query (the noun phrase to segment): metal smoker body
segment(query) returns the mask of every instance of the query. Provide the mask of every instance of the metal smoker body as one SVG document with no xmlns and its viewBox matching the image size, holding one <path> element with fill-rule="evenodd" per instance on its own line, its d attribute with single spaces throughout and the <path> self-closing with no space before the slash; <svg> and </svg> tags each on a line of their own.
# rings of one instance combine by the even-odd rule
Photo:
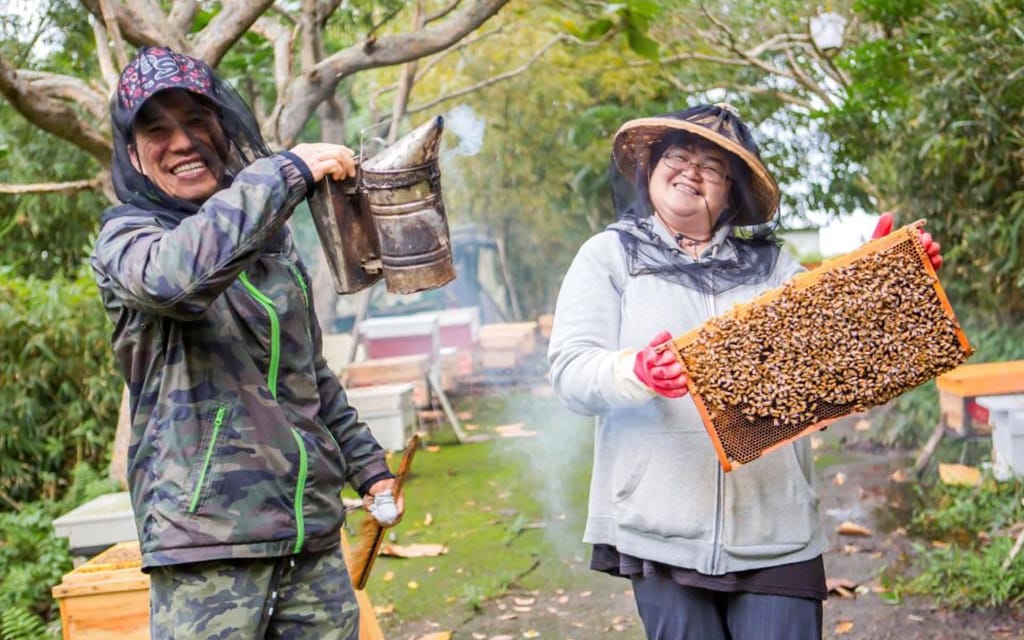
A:
<svg viewBox="0 0 1024 640">
<path fill-rule="evenodd" d="M 412 131 L 391 146 L 361 163 L 357 176 L 340 182 L 328 178 L 317 187 L 310 202 L 313 218 L 335 282 L 335 288 L 339 294 L 353 293 L 371 285 L 383 276 L 389 292 L 405 294 L 440 287 L 455 278 L 449 231 L 441 191 L 438 155 L 443 124 L 442 117 L 437 117 Z"/>
</svg>

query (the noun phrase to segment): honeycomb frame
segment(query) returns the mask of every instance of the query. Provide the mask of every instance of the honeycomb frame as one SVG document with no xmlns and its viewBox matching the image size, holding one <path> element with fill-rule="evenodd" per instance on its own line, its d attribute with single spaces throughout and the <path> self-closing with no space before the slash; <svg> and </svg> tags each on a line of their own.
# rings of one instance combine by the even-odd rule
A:
<svg viewBox="0 0 1024 640">
<path fill-rule="evenodd" d="M 968 358 L 973 351 L 960 325 L 918 236 L 924 221 L 919 220 L 878 239 L 871 241 L 849 253 L 827 261 L 815 269 L 797 275 L 784 285 L 763 293 L 751 302 L 741 304 L 668 342 L 663 347 L 671 350 L 690 376 L 689 390 L 724 470 L 728 472 L 792 441 L 820 430 L 842 417 L 880 404 L 953 368 Z M 848 274 L 878 263 L 894 265 L 913 272 L 915 284 L 908 284 L 906 277 L 877 283 L 880 288 L 889 284 L 900 287 L 899 291 L 930 305 L 926 310 L 944 321 L 915 326 L 916 317 L 899 307 L 883 309 L 870 318 L 871 322 L 899 321 L 904 328 L 910 326 L 909 334 L 927 331 L 941 334 L 951 355 L 941 359 L 933 357 L 926 364 L 934 369 L 923 369 L 915 378 L 899 380 L 869 401 L 828 402 L 815 395 L 812 381 L 797 379 L 787 381 L 797 398 L 794 402 L 815 407 L 802 419 L 781 420 L 751 409 L 749 402 L 715 403 L 706 400 L 723 395 L 713 391 L 707 380 L 713 378 L 688 363 L 687 352 L 707 345 L 709 337 L 724 321 L 740 327 L 752 317 L 763 317 L 766 310 L 792 295 L 818 295 L 834 282 L 853 279 Z M 916 361 L 929 358 L 929 353 L 913 349 L 913 341 L 899 335 L 901 352 Z M 728 362 L 739 353 L 739 349 L 724 347 L 710 353 L 717 362 Z M 812 310 L 798 306 L 798 321 L 813 325 Z M 872 351 L 868 350 L 853 357 L 871 359 L 884 358 L 886 354 Z M 866 299 L 875 293 L 875 289 L 858 291 Z M 752 348 L 766 350 L 770 345 L 759 345 Z M 840 353 L 850 356 L 852 348 Z M 837 347 L 843 342 L 837 339 L 833 341 Z"/>
</svg>

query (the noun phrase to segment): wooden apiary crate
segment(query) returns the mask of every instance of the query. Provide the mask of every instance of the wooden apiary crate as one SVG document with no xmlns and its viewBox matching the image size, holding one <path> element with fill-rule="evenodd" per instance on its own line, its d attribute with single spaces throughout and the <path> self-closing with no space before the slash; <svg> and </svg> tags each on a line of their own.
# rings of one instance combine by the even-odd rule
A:
<svg viewBox="0 0 1024 640">
<path fill-rule="evenodd" d="M 141 557 L 138 541 L 119 543 L 64 576 L 61 584 L 52 588 L 52 595 L 59 602 L 64 640 L 150 640 L 149 625 L 149 576 L 141 571 Z M 360 610 L 359 640 L 383 640 L 384 636 L 368 594 L 363 590 L 357 590 L 355 594 Z M 341 535 L 342 550 L 347 564 L 351 564 L 352 557 L 343 528 Z"/>
<path fill-rule="evenodd" d="M 430 405 L 430 392 L 426 378 L 432 367 L 431 357 L 425 354 L 420 354 L 367 360 L 346 365 L 339 375 L 342 383 L 347 389 L 368 386 L 397 383 L 411 383 L 413 387 L 413 402 L 418 407 L 426 407 Z"/>
<path fill-rule="evenodd" d="M 725 470 L 748 463 L 779 446 L 820 429 L 842 416 L 881 404 L 963 362 L 972 351 L 919 240 L 920 220 L 826 263 L 742 305 L 667 343 L 690 375 L 690 392 Z"/>
<path fill-rule="evenodd" d="M 537 345 L 537 322 L 519 322 L 515 323 L 497 323 L 485 325 L 480 328 L 479 342 L 480 346 L 480 366 L 485 369 L 505 369 L 518 367 L 526 357 L 533 353 Z"/>
<path fill-rule="evenodd" d="M 141 562 L 138 541 L 118 543 L 64 576 L 61 584 L 52 587 L 52 595 L 59 603 L 64 640 L 149 640 L 149 577 L 140 570 Z"/>
<path fill-rule="evenodd" d="M 962 365 L 937 377 L 936 384 L 939 394 L 941 418 L 943 424 L 959 436 L 986 435 L 992 431 L 987 419 L 977 419 L 988 411 L 976 401 L 981 397 L 1024 393 L 1024 360 Z"/>
</svg>

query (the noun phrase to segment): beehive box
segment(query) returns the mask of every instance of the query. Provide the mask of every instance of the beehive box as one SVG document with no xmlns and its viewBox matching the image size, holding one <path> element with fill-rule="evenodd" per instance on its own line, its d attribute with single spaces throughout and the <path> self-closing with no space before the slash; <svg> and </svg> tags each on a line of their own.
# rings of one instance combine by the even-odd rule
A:
<svg viewBox="0 0 1024 640">
<path fill-rule="evenodd" d="M 417 429 L 417 414 L 413 400 L 414 385 L 408 383 L 390 384 L 348 388 L 347 393 L 350 404 L 358 410 L 360 419 L 364 420 L 378 442 L 384 449 L 402 451 L 408 439 Z"/>
<path fill-rule="evenodd" d="M 919 240 L 920 220 L 800 275 L 784 285 L 740 306 L 667 343 L 690 375 L 690 391 L 724 469 L 728 472 L 786 443 L 819 430 L 840 417 L 882 404 L 960 364 L 973 352 Z"/>
<path fill-rule="evenodd" d="M 59 603 L 64 640 L 149 640 L 149 577 L 140 570 L 141 560 L 138 542 L 120 542 L 64 576 L 61 584 L 52 587 L 52 595 Z"/>
<path fill-rule="evenodd" d="M 976 402 L 978 398 L 989 396 L 1024 393 L 1024 360 L 962 365 L 937 377 L 936 384 L 939 394 L 941 418 L 943 424 L 957 435 L 964 437 L 991 434 L 991 426 L 986 415 L 987 410 Z"/>
<path fill-rule="evenodd" d="M 138 541 L 120 543 L 101 553 L 63 577 L 61 584 L 52 588 L 52 595 L 59 602 L 64 640 L 150 640 L 149 625 L 149 577 L 141 571 L 141 557 Z M 355 593 L 360 611 L 359 640 L 383 640 L 384 636 L 368 594 L 358 589 Z M 352 557 L 345 534 L 342 529 L 341 542 L 346 563 L 351 565 Z"/>
</svg>

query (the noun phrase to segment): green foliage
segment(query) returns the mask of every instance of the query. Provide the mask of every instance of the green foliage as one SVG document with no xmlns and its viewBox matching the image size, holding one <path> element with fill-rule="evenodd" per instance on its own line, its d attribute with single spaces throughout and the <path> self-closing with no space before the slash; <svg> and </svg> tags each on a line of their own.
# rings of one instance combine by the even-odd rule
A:
<svg viewBox="0 0 1024 640">
<path fill-rule="evenodd" d="M 46 497 L 53 499 L 62 493 L 74 467 L 84 461 L 106 469 L 113 438 L 123 382 L 115 368 L 109 344 L 110 323 L 99 302 L 91 271 L 83 265 L 75 278 L 56 277 L 49 280 L 15 276 L 10 268 L 0 268 L 0 351 L 4 356 L 0 361 L 0 425 L 0 495 L 8 504 Z"/>
<path fill-rule="evenodd" d="M 0 617 L 0 640 L 39 640 L 47 636 L 46 627 L 42 620 L 36 615 L 21 607 L 10 609 L 5 609 Z"/>
<path fill-rule="evenodd" d="M 73 566 L 66 539 L 56 537 L 53 527 L 53 519 L 100 495 L 118 490 L 116 484 L 86 462 L 76 467 L 70 479 L 71 485 L 65 496 L 57 501 L 48 500 L 29 503 L 16 512 L 0 512 L 0 569 L 0 611 L 20 610 L 24 613 L 11 614 L 10 621 L 5 617 L 0 628 L 0 640 L 5 640 L 22 637 L 43 638 L 43 634 L 25 636 L 20 634 L 34 625 L 33 620 L 53 620 L 59 615 L 49 592 Z"/>
<path fill-rule="evenodd" d="M 1018 27 L 1024 20 L 1024 6 L 1000 0 L 956 0 L 938 3 L 861 0 L 856 7 L 868 20 L 876 20 L 886 36 L 863 41 L 841 60 L 852 79 L 846 103 L 823 119 L 828 132 L 837 143 L 837 172 L 869 173 L 876 191 L 905 214 L 907 220 L 928 217 L 930 230 L 942 243 L 947 266 L 943 275 L 952 294 L 973 305 L 1018 317 L 1024 310 L 1024 253 L 1020 247 L 1024 231 L 1024 166 L 1020 151 L 1024 137 L 1024 52 Z"/>
<path fill-rule="evenodd" d="M 939 485 L 923 498 L 929 506 L 915 515 L 908 531 L 927 541 L 939 540 L 946 544 L 937 547 L 915 543 L 916 556 L 913 563 L 914 577 L 899 582 L 899 591 L 933 597 L 937 605 L 961 608 L 974 607 L 991 608 L 1018 604 L 1024 600 L 1024 559 L 1017 557 L 1005 571 L 1002 566 L 1009 556 L 1014 541 L 1011 526 L 1024 520 L 1024 484 L 1020 481 L 999 484 L 989 479 L 976 488 Z"/>
</svg>

